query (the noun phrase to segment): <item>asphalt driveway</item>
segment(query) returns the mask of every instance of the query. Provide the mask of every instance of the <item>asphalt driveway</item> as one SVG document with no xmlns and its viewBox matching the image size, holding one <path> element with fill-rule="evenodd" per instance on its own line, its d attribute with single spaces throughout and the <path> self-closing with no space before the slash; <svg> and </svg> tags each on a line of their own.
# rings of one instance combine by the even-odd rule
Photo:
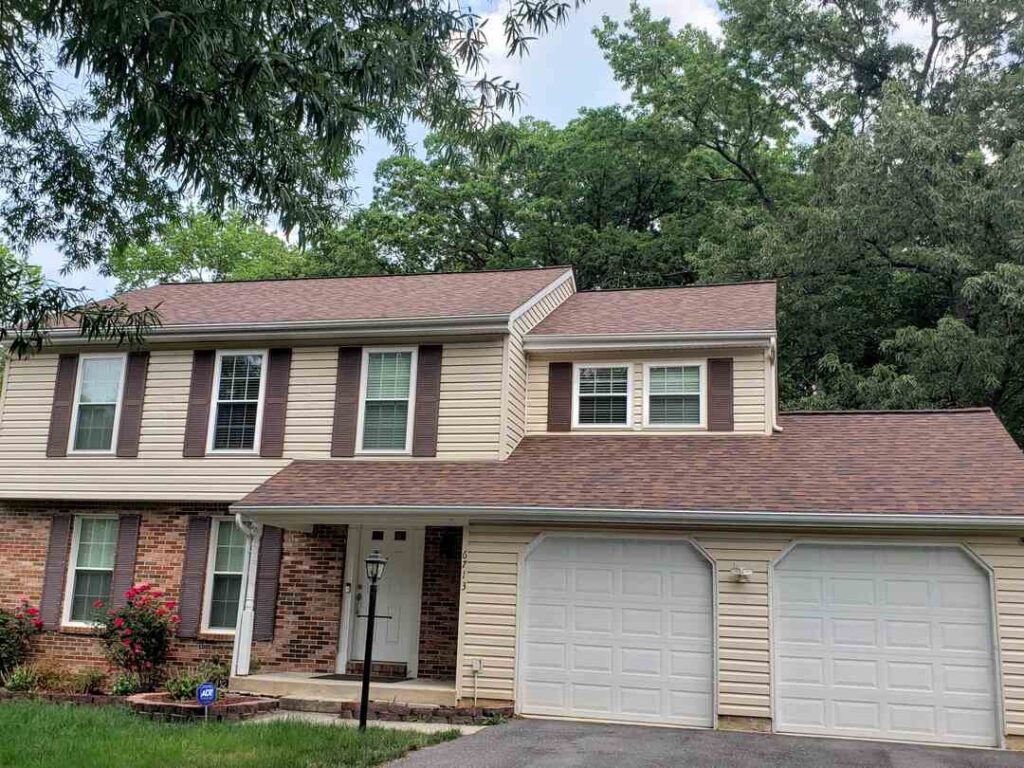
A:
<svg viewBox="0 0 1024 768">
<path fill-rule="evenodd" d="M 809 738 L 729 732 L 535 720 L 514 720 L 410 755 L 389 765 L 393 768 L 703 768 L 707 767 L 752 768 L 978 768 L 1024 767 L 1024 754 L 990 750 L 924 747 L 861 741 Z"/>
</svg>

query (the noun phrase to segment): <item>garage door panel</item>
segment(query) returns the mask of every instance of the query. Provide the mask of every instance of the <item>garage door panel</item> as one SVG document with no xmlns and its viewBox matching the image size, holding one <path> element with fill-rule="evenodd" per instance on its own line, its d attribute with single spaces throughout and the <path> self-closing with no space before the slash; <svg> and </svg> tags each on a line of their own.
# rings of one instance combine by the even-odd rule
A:
<svg viewBox="0 0 1024 768">
<path fill-rule="evenodd" d="M 778 728 L 783 731 L 995 746 L 998 738 L 993 637 L 987 576 L 962 551 L 951 548 L 802 545 L 795 548 L 792 574 L 788 555 L 778 566 L 773 582 L 776 699 Z M 815 600 L 819 584 L 821 601 Z"/>
<path fill-rule="evenodd" d="M 564 715 L 626 721 L 712 725 L 714 692 L 713 669 L 714 632 L 711 567 L 687 542 L 614 539 L 592 542 L 571 537 L 554 537 L 541 543 L 527 561 L 521 665 L 521 709 L 526 714 Z M 550 572 L 553 557 L 565 558 L 559 567 L 567 573 L 564 590 L 540 589 L 538 574 Z"/>
</svg>

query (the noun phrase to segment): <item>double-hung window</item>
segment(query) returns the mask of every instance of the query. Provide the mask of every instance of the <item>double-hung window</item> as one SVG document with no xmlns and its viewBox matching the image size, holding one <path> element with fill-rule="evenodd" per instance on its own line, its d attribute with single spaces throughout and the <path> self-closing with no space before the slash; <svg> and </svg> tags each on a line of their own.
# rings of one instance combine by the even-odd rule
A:
<svg viewBox="0 0 1024 768">
<path fill-rule="evenodd" d="M 64 624 L 89 624 L 98 621 L 107 609 L 110 597 L 118 530 L 117 518 L 82 516 L 74 518 L 74 528 L 64 604 Z M 97 600 L 102 604 L 97 607 Z"/>
<path fill-rule="evenodd" d="M 87 452 L 108 453 L 113 451 L 122 395 L 126 355 L 116 354 L 80 355 L 74 403 L 73 425 L 70 452 Z"/>
<path fill-rule="evenodd" d="M 250 452 L 257 450 L 259 442 L 260 422 L 266 365 L 266 353 L 262 351 L 246 352 L 219 352 L 217 356 L 217 373 L 214 392 L 214 402 L 211 411 L 210 443 L 210 451 L 227 451 Z"/>
<path fill-rule="evenodd" d="M 657 427 L 702 427 L 704 422 L 704 365 L 698 364 L 650 364 L 646 366 L 646 397 L 645 412 L 647 425 Z"/>
<path fill-rule="evenodd" d="M 575 374 L 574 423 L 580 427 L 625 427 L 631 424 L 632 371 L 630 364 L 616 364 L 614 365 L 576 365 Z"/>
<path fill-rule="evenodd" d="M 413 394 L 415 390 L 416 350 L 412 349 L 364 349 L 359 435 L 359 451 L 365 453 L 408 453 L 410 449 L 412 428 Z"/>
<path fill-rule="evenodd" d="M 205 595 L 204 630 L 215 632 L 231 632 L 235 630 L 241 595 L 241 586 L 245 555 L 245 538 L 233 519 L 214 519 L 212 523 Z"/>
</svg>

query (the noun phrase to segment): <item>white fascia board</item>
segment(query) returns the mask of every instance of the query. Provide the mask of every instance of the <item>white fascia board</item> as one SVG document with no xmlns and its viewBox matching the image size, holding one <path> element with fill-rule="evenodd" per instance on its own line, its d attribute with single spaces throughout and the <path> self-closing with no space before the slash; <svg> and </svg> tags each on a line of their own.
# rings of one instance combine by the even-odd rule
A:
<svg viewBox="0 0 1024 768">
<path fill-rule="evenodd" d="M 527 334 L 524 341 L 525 349 L 532 352 L 596 351 L 603 350 L 688 348 L 707 347 L 768 347 L 776 333 L 774 329 L 730 332 L 719 331 L 676 333 L 623 334 L 547 334 L 535 335 Z"/>
<path fill-rule="evenodd" d="M 407 505 L 249 505 L 243 501 L 232 505 L 232 510 L 249 516 L 270 515 L 281 517 L 320 514 L 351 516 L 391 514 L 431 517 L 441 515 L 461 515 L 473 520 L 617 523 L 683 523 L 737 526 L 766 526 L 861 528 L 913 528 L 925 531 L 931 528 L 965 528 L 1010 529 L 1024 528 L 1024 516 L 1012 515 L 872 513 L 824 512 L 782 512 L 760 511 L 627 509 L 613 508 L 553 508 L 510 506 Z"/>
</svg>

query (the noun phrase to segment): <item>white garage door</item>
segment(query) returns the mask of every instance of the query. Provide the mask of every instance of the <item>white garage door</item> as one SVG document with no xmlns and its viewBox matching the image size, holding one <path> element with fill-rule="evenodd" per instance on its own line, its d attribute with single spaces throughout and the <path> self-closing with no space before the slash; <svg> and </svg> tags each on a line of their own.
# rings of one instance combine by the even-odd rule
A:
<svg viewBox="0 0 1024 768">
<path fill-rule="evenodd" d="M 711 567 L 704 557 L 686 541 L 553 536 L 543 539 L 526 560 L 524 607 L 519 665 L 520 710 L 525 714 L 593 718 L 616 721 L 709 726 L 713 725 L 714 635 Z"/>
<path fill-rule="evenodd" d="M 990 588 L 987 575 L 964 551 L 954 548 L 805 545 L 798 545 L 777 565 L 773 577 L 773 616 L 776 728 L 785 732 L 990 746 L 998 745 L 998 718 Z"/>
</svg>

